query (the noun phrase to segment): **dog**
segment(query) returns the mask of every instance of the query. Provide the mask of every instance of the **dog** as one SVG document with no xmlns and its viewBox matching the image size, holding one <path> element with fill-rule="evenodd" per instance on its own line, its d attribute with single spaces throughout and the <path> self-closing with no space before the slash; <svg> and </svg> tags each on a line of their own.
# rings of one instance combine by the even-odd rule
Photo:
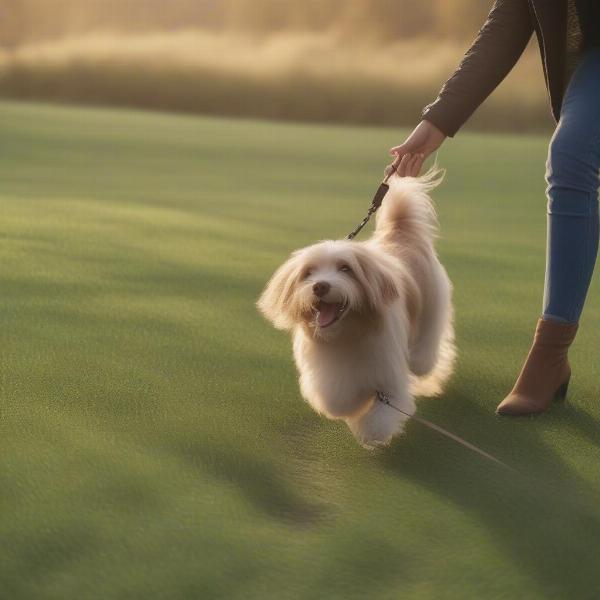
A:
<svg viewBox="0 0 600 600">
<path fill-rule="evenodd" d="M 377 214 L 375 231 L 367 241 L 328 240 L 297 250 L 272 276 L 257 303 L 259 310 L 277 328 L 291 332 L 301 392 L 314 410 L 328 418 L 344 420 L 358 441 L 367 448 L 388 444 L 394 436 L 401 434 L 405 423 L 416 410 L 414 396 L 438 396 L 452 372 L 455 355 L 451 282 L 435 251 L 434 242 L 438 229 L 437 218 L 429 192 L 441 182 L 443 173 L 435 169 L 418 178 L 393 176 L 389 181 L 390 187 Z M 378 400 L 377 392 L 383 392 L 402 413 Z"/>
</svg>

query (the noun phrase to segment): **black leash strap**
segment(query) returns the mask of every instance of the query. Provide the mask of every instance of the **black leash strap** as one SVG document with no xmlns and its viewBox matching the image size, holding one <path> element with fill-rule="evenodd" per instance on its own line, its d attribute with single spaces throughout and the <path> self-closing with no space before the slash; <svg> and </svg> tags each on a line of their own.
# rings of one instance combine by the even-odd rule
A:
<svg viewBox="0 0 600 600">
<path fill-rule="evenodd" d="M 516 472 L 516 470 L 492 455 L 471 443 L 434 423 L 416 415 L 411 415 L 391 403 L 389 397 L 384 393 L 376 391 L 377 399 L 391 408 L 401 413 L 411 419 L 433 430 L 458 443 L 468 449 L 501 466 L 511 471 Z"/>
<path fill-rule="evenodd" d="M 384 179 L 378 188 L 373 198 L 371 205 L 368 210 L 367 214 L 360 224 L 350 233 L 346 237 L 347 240 L 351 240 L 363 229 L 370 219 L 373 214 L 379 209 L 385 196 L 389 189 L 388 181 L 391 175 L 395 173 L 400 163 L 400 162 L 397 158 L 392 164 L 387 167 L 386 174 Z"/>
<path fill-rule="evenodd" d="M 350 233 L 346 237 L 347 240 L 352 240 L 364 227 L 367 224 L 371 217 L 380 207 L 384 197 L 389 189 L 389 184 L 382 182 L 376 192 L 371 205 L 368 210 L 367 214 L 360 224 Z"/>
</svg>

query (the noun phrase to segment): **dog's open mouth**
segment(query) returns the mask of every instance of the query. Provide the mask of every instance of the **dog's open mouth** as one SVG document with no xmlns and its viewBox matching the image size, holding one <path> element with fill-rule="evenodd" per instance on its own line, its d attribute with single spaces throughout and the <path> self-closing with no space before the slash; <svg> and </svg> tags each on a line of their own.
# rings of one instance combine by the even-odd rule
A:
<svg viewBox="0 0 600 600">
<path fill-rule="evenodd" d="M 348 302 L 340 303 L 328 303 L 320 300 L 315 306 L 314 309 L 316 316 L 315 321 L 317 326 L 321 328 L 325 328 L 330 326 L 334 323 L 339 320 L 348 307 Z"/>
</svg>

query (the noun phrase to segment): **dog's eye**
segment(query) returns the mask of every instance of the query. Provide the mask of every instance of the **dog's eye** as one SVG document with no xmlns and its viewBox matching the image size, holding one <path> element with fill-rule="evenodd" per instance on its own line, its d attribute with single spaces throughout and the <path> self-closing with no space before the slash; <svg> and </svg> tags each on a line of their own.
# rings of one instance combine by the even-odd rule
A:
<svg viewBox="0 0 600 600">
<path fill-rule="evenodd" d="M 339 271 L 351 274 L 353 272 L 350 266 L 346 264 L 343 264 L 339 266 Z"/>
<path fill-rule="evenodd" d="M 311 269 L 306 269 L 302 274 L 301 278 L 302 280 L 306 280 L 312 273 Z"/>
</svg>

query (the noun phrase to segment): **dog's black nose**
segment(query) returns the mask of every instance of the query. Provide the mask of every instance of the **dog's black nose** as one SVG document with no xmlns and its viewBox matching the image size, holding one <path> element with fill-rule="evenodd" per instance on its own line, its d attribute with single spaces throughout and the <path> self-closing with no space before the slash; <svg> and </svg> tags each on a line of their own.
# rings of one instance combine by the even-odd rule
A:
<svg viewBox="0 0 600 600">
<path fill-rule="evenodd" d="M 319 297 L 322 297 L 327 294 L 331 287 L 329 283 L 324 281 L 320 281 L 316 283 L 315 283 L 312 288 L 315 295 Z"/>
</svg>

